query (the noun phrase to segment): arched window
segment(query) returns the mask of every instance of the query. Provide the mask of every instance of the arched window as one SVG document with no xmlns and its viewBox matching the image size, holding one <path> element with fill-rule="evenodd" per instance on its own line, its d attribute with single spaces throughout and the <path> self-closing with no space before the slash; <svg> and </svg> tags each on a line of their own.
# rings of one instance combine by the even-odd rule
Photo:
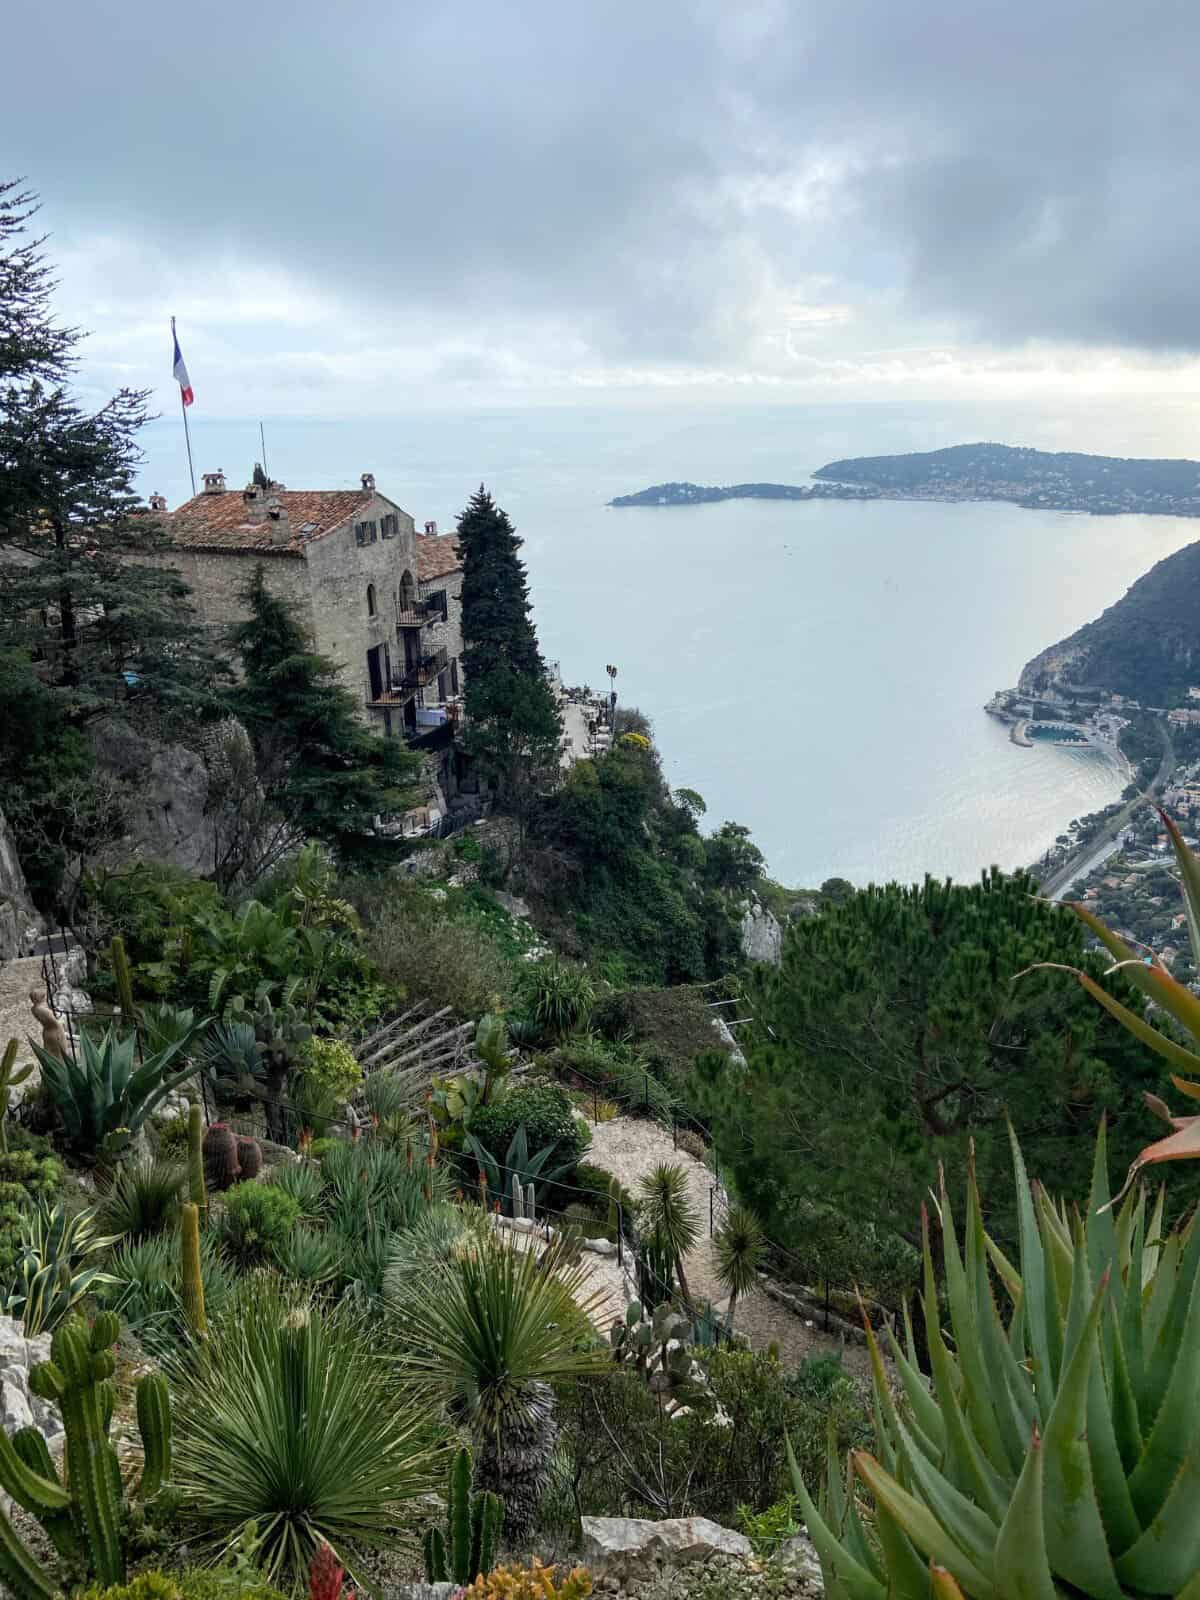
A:
<svg viewBox="0 0 1200 1600">
<path fill-rule="evenodd" d="M 367 590 L 367 604 L 369 616 L 375 616 L 377 611 L 376 596 L 376 592 L 374 584 L 369 584 Z"/>
<path fill-rule="evenodd" d="M 416 600 L 416 587 L 412 573 L 406 569 L 402 575 L 400 582 L 399 605 L 402 611 L 409 612 L 413 610 Z"/>
</svg>

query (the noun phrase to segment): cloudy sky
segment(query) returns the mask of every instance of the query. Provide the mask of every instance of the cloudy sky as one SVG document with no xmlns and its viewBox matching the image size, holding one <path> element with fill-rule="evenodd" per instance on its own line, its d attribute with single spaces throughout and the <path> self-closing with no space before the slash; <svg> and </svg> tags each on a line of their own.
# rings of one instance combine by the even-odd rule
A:
<svg viewBox="0 0 1200 1600">
<path fill-rule="evenodd" d="M 132 0 L 70 0 L 67 8 L 22 5 L 7 17 L 0 165 L 41 191 L 67 315 L 89 329 L 85 381 L 164 386 L 166 320 L 175 312 L 195 385 L 210 415 L 387 415 L 422 399 L 449 406 L 640 395 L 859 397 L 904 393 L 1189 395 L 1200 390 L 1200 14 L 1194 0 L 534 0 L 391 0 L 255 0 L 177 7 Z"/>
</svg>

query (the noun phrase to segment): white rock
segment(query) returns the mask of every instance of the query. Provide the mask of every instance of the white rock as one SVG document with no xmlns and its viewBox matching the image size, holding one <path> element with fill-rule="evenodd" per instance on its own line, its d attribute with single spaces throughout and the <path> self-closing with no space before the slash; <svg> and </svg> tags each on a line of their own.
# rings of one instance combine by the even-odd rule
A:
<svg viewBox="0 0 1200 1600">
<path fill-rule="evenodd" d="M 753 1554 L 749 1539 L 700 1516 L 657 1521 L 642 1519 L 583 1517 L 583 1563 L 595 1574 L 614 1573 L 626 1578 L 652 1576 L 663 1569 L 706 1561 L 717 1554 L 747 1558 Z"/>
<path fill-rule="evenodd" d="M 819 1586 L 822 1582 L 821 1566 L 817 1553 L 809 1538 L 804 1534 L 797 1534 L 784 1541 L 779 1548 L 776 1558 L 780 1564 L 791 1570 L 800 1572 Z"/>
</svg>

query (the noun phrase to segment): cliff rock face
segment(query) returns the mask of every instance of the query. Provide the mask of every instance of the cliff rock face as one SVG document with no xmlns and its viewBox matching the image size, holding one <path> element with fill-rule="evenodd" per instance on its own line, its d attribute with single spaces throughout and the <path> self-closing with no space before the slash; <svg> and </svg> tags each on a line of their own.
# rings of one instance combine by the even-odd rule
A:
<svg viewBox="0 0 1200 1600">
<path fill-rule="evenodd" d="M 0 810 L 0 962 L 24 955 L 29 946 L 29 933 L 37 929 L 39 919 L 32 905 L 12 835 Z"/>
<path fill-rule="evenodd" d="M 1147 706 L 1174 706 L 1200 678 L 1200 543 L 1192 544 L 1164 559 L 1131 586 L 1125 595 L 1095 620 L 1033 658 L 1023 670 L 1018 687 L 1030 695 L 1049 687 L 1102 689 L 1126 695 Z"/>
<path fill-rule="evenodd" d="M 87 731 L 98 762 L 130 785 L 133 792 L 133 808 L 127 846 L 135 855 L 193 872 L 211 870 L 215 846 L 213 822 L 206 812 L 209 790 L 208 771 L 201 756 L 183 745 L 161 743 L 145 737 L 116 719 L 101 719 Z"/>
<path fill-rule="evenodd" d="M 781 959 L 782 937 L 781 925 L 772 912 L 756 901 L 750 901 L 743 908 L 741 927 L 741 947 L 744 958 L 749 961 L 778 965 Z"/>
</svg>

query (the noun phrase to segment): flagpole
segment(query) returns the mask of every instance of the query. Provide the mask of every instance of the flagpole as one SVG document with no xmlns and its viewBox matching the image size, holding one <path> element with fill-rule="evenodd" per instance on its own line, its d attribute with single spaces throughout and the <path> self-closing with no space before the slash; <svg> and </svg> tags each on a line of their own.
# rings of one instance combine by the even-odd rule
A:
<svg viewBox="0 0 1200 1600">
<path fill-rule="evenodd" d="M 183 420 L 192 494 L 194 499 L 196 493 L 194 471 L 186 404 L 183 397 L 182 388 L 180 392 L 181 410 Z M 171 316 L 171 326 L 173 342 L 175 338 L 175 317 Z"/>
</svg>

